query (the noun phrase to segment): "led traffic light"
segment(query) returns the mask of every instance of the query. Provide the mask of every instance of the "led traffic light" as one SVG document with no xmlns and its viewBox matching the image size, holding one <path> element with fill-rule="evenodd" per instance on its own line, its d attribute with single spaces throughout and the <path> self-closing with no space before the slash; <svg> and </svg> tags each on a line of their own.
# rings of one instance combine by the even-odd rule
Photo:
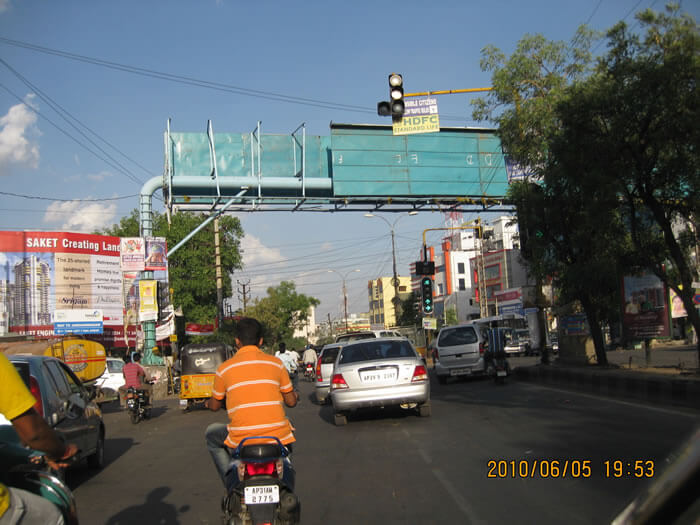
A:
<svg viewBox="0 0 700 525">
<path fill-rule="evenodd" d="M 424 276 L 421 280 L 421 293 L 422 299 L 421 303 L 423 313 L 429 314 L 433 312 L 433 283 L 432 278 Z"/>
<path fill-rule="evenodd" d="M 393 72 L 389 77 L 389 101 L 382 101 L 377 104 L 377 113 L 381 116 L 391 116 L 393 120 L 400 120 L 405 111 L 403 84 L 402 75 Z"/>
</svg>

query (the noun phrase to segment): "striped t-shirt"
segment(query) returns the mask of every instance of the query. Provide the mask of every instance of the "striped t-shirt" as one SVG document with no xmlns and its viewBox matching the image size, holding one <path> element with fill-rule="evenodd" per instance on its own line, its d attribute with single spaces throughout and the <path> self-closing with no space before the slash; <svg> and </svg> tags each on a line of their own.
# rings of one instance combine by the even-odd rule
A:
<svg viewBox="0 0 700 525">
<path fill-rule="evenodd" d="M 292 427 L 285 413 L 282 393 L 292 392 L 293 387 L 287 371 L 280 360 L 263 352 L 253 345 L 240 348 L 234 357 L 219 365 L 215 376 L 212 396 L 220 401 L 226 398 L 226 406 L 229 418 L 228 435 L 225 444 L 234 449 L 245 437 L 260 436 L 276 436 L 284 445 L 295 441 Z M 253 440 L 245 444 L 257 442 Z"/>
</svg>

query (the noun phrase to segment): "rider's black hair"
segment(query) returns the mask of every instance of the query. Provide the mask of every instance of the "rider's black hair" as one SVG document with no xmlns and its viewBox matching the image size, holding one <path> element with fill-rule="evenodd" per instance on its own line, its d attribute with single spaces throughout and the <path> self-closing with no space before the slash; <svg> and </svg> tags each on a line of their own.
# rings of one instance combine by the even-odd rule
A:
<svg viewBox="0 0 700 525">
<path fill-rule="evenodd" d="M 237 337 L 240 341 L 242 345 L 257 345 L 262 337 L 262 326 L 256 319 L 244 317 L 238 321 L 237 328 Z"/>
<path fill-rule="evenodd" d="M 132 361 L 135 362 L 139 362 L 141 358 L 141 354 L 139 352 L 135 352 L 132 356 Z"/>
</svg>

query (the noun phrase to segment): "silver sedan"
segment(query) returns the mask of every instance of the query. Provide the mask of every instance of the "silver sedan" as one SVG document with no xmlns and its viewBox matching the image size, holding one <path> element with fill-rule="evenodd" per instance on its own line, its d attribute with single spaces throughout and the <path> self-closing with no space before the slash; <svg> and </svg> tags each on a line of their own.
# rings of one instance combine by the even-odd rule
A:
<svg viewBox="0 0 700 525">
<path fill-rule="evenodd" d="M 339 426 L 347 424 L 347 413 L 363 408 L 395 406 L 416 411 L 422 417 L 431 416 L 429 379 L 425 363 L 408 340 L 403 338 L 380 338 L 359 341 L 347 344 L 339 351 L 335 364 L 332 378 L 330 395 L 335 414 L 335 424 Z"/>
</svg>

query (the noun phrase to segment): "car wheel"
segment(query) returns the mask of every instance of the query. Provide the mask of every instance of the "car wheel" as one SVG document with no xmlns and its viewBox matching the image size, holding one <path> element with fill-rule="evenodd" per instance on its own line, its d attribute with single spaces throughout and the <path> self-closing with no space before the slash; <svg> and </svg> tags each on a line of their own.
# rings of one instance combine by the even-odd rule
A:
<svg viewBox="0 0 700 525">
<path fill-rule="evenodd" d="M 447 384 L 447 381 L 448 377 L 444 375 L 438 375 L 437 377 L 439 384 L 443 385 Z"/>
<path fill-rule="evenodd" d="M 95 469 L 101 469 L 104 465 L 104 435 L 101 431 L 98 438 L 95 452 L 91 455 L 87 457 L 87 462 L 89 467 Z"/>
<path fill-rule="evenodd" d="M 418 413 L 419 417 L 430 417 L 431 415 L 431 406 L 429 402 L 424 404 L 423 404 L 418 407 Z"/>
<path fill-rule="evenodd" d="M 347 425 L 347 416 L 344 414 L 336 413 L 334 417 L 334 422 L 335 426 L 342 426 Z"/>
</svg>

